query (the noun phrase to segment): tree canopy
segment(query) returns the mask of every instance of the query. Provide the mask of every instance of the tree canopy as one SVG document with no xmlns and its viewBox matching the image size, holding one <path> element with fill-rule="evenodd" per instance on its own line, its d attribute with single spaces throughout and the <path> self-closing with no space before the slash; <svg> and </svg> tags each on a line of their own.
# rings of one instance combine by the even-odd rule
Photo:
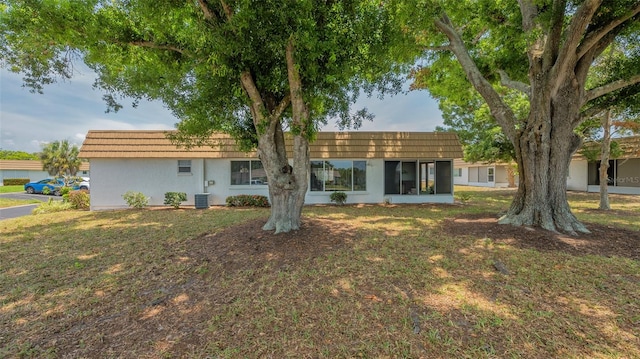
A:
<svg viewBox="0 0 640 359">
<path fill-rule="evenodd" d="M 369 0 L 322 1 L 318 0 L 200 0 L 179 2 L 167 0 L 102 1 L 98 0 L 62 0 L 54 1 L 12 0 L 3 4 L 0 25 L 0 55 L 9 68 L 24 74 L 25 84 L 40 93 L 47 83 L 73 76 L 73 60 L 82 60 L 99 75 L 94 85 L 106 91 L 105 99 L 111 110 L 118 110 L 123 96 L 161 100 L 179 118 L 178 131 L 170 137 L 175 143 L 187 146 L 209 144 L 210 133 L 221 131 L 233 135 L 245 149 L 256 148 L 268 176 L 272 215 L 264 228 L 285 231 L 297 228 L 308 183 L 308 143 L 322 124 L 335 117 L 340 127 L 358 127 L 361 120 L 371 118 L 366 111 L 351 112 L 350 107 L 361 91 L 398 91 L 402 83 L 395 70 L 412 56 L 405 46 L 406 32 L 396 25 L 394 14 L 383 2 Z M 284 131 L 293 135 L 294 158 L 291 166 L 285 147 Z"/>
<path fill-rule="evenodd" d="M 639 29 L 640 0 L 521 0 L 439 1 L 417 0 L 400 2 L 405 6 L 405 21 L 407 28 L 413 29 L 419 44 L 424 49 L 426 66 L 416 78 L 438 97 L 446 98 L 445 113 L 467 116 L 457 119 L 462 124 L 471 123 L 478 128 L 483 121 L 491 127 L 481 109 L 485 102 L 491 116 L 513 147 L 520 175 L 519 187 L 510 209 L 500 222 L 521 225 L 537 225 L 550 230 L 560 230 L 571 233 L 588 231 L 571 213 L 566 198 L 566 180 L 569 162 L 573 153 L 580 147 L 582 139 L 574 131 L 594 115 L 635 96 L 640 92 L 640 57 L 637 48 Z M 593 77 L 595 67 L 603 60 L 603 53 L 614 44 L 624 56 L 617 57 L 613 65 L 599 68 L 599 76 Z M 474 115 L 481 110 L 482 116 Z"/>
<path fill-rule="evenodd" d="M 39 158 L 38 154 L 36 153 L 28 153 L 23 151 L 1 150 L 0 151 L 0 159 L 5 160 L 38 160 Z"/>
</svg>

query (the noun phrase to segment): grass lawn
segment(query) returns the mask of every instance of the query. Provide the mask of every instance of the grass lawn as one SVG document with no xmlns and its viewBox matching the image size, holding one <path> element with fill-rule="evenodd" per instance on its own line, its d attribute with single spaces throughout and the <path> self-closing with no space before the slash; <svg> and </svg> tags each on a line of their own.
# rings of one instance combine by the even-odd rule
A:
<svg viewBox="0 0 640 359">
<path fill-rule="evenodd" d="M 20 192 L 24 192 L 24 186 L 22 185 L 14 185 L 10 186 L 0 186 L 0 193 L 9 193 Z"/>
<path fill-rule="evenodd" d="M 640 196 L 611 195 L 612 212 L 597 212 L 598 194 L 569 194 L 573 210 L 595 234 L 572 238 L 536 229 L 494 225 L 495 218 L 508 207 L 512 192 L 456 188 L 469 195 L 465 205 L 398 205 L 310 206 L 304 209 L 304 228 L 297 233 L 273 235 L 258 230 L 270 212 L 265 209 L 158 209 L 93 212 L 71 211 L 0 221 L 0 357 L 43 358 L 71 357 L 158 358 L 462 358 L 640 358 Z M 608 253 L 584 249 L 600 246 L 613 246 Z M 607 240 L 613 232 L 616 245 Z"/>
</svg>

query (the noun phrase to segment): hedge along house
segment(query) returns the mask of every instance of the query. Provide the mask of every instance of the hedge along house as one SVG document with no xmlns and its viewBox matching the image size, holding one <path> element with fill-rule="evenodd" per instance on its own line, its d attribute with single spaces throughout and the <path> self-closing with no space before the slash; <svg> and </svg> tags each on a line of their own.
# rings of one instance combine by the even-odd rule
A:
<svg viewBox="0 0 640 359">
<path fill-rule="evenodd" d="M 188 200 L 183 205 L 194 205 L 198 194 L 207 193 L 208 205 L 224 205 L 228 196 L 244 194 L 268 196 L 268 182 L 263 167 L 255 152 L 241 152 L 229 135 L 215 134 L 211 138 L 213 146 L 194 147 L 188 150 L 176 147 L 166 137 L 166 131 L 89 131 L 80 151 L 80 157 L 89 159 L 92 173 L 91 210 L 123 208 L 127 206 L 121 195 L 128 191 L 140 192 L 149 197 L 149 205 L 163 205 L 165 192 L 186 192 Z M 330 204 L 330 193 L 343 190 L 348 196 L 347 203 L 453 203 L 453 159 L 462 157 L 461 145 L 456 135 L 451 133 L 401 132 L 320 132 L 310 147 L 310 181 L 305 204 Z"/>
<path fill-rule="evenodd" d="M 622 154 L 614 159 L 609 159 L 608 178 L 608 192 L 616 194 L 640 194 L 640 136 L 634 136 L 630 137 L 620 138 L 613 139 L 619 144 Z M 600 179 L 599 175 L 600 161 L 589 161 L 583 156 L 578 153 L 572 158 L 569 169 L 569 174 L 567 180 L 567 189 L 571 190 L 591 192 L 599 192 Z"/>
</svg>

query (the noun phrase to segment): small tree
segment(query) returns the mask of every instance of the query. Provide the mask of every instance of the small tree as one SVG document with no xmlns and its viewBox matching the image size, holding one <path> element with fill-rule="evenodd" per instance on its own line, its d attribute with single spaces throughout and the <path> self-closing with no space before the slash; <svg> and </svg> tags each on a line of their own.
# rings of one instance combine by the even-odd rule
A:
<svg viewBox="0 0 640 359">
<path fill-rule="evenodd" d="M 43 166 L 43 170 L 47 171 L 52 176 L 64 178 L 65 184 L 67 186 L 71 177 L 76 175 L 81 165 L 81 161 L 78 157 L 79 151 L 78 147 L 74 145 L 73 146 L 66 140 L 61 141 L 55 141 L 44 146 L 40 154 L 40 158 Z"/>
</svg>

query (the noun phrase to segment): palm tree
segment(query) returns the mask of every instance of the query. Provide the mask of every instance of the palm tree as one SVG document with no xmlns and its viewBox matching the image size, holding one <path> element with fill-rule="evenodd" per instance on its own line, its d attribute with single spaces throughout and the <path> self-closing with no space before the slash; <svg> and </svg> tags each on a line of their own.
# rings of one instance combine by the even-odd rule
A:
<svg viewBox="0 0 640 359">
<path fill-rule="evenodd" d="M 75 176 L 79 169 L 82 161 L 78 158 L 79 151 L 78 147 L 74 145 L 70 145 L 69 141 L 64 140 L 62 141 L 55 141 L 44 146 L 40 156 L 43 166 L 43 170 L 47 171 L 50 175 L 64 178 L 66 183 L 70 177 Z"/>
</svg>

